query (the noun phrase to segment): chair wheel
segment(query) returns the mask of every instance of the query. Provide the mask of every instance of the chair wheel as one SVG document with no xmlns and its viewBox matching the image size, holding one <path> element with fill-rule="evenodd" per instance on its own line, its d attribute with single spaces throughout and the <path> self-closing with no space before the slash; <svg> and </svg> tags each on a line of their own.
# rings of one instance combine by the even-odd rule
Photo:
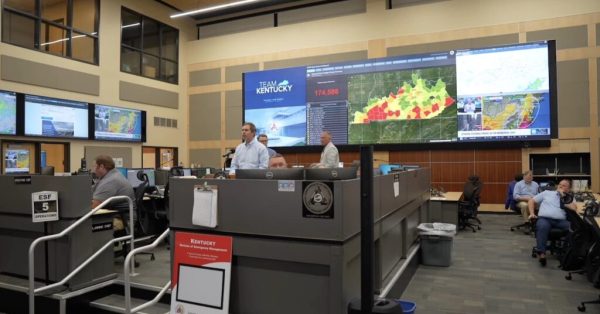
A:
<svg viewBox="0 0 600 314">
<path fill-rule="evenodd" d="M 510 231 L 514 231 L 515 229 L 511 227 L 510 230 Z"/>
<path fill-rule="evenodd" d="M 476 229 L 481 230 L 481 227 L 479 226 L 476 227 L 478 228 Z"/>
<path fill-rule="evenodd" d="M 153 261 L 155 260 L 155 256 L 151 256 L 150 260 Z"/>
<path fill-rule="evenodd" d="M 581 305 L 576 308 L 581 312 L 585 312 L 586 310 L 586 309 L 585 305 Z"/>
<path fill-rule="evenodd" d="M 565 276 L 565 279 L 568 280 L 572 280 L 572 278 L 571 274 L 567 274 L 569 275 Z"/>
</svg>

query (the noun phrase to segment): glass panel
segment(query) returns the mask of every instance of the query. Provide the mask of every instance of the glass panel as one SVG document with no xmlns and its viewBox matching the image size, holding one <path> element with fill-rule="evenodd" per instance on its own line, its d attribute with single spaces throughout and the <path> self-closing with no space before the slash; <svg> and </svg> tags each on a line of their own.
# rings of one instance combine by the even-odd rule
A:
<svg viewBox="0 0 600 314">
<path fill-rule="evenodd" d="M 129 49 L 123 47 L 121 55 L 121 70 L 125 72 L 136 74 L 140 75 L 140 52 Z"/>
<path fill-rule="evenodd" d="M 164 26 L 162 32 L 162 53 L 161 57 L 175 61 L 178 61 L 178 30 L 173 28 Z"/>
<path fill-rule="evenodd" d="M 91 63 L 95 63 L 95 49 L 97 41 L 95 38 L 74 32 L 72 42 L 72 58 Z"/>
<path fill-rule="evenodd" d="M 57 27 L 43 22 L 41 25 L 40 36 L 40 50 L 63 56 L 67 56 L 67 30 L 62 28 Z"/>
<path fill-rule="evenodd" d="M 73 18 L 72 25 L 75 29 L 92 34 L 97 32 L 95 20 L 98 9 L 96 5 L 98 1 L 94 0 L 73 0 Z"/>
<path fill-rule="evenodd" d="M 143 49 L 145 53 L 149 53 L 154 55 L 159 56 L 159 26 L 157 22 L 147 18 L 143 18 L 144 24 L 143 28 L 144 36 L 144 41 L 143 45 L 144 45 Z"/>
<path fill-rule="evenodd" d="M 122 9 L 122 27 L 121 25 L 122 33 L 122 44 L 137 48 L 141 48 L 141 17 L 138 15 Z"/>
<path fill-rule="evenodd" d="M 8 43 L 32 49 L 35 49 L 34 38 L 35 20 L 3 10 L 2 19 L 2 41 Z"/>
<path fill-rule="evenodd" d="M 144 53 L 142 63 L 143 61 L 143 71 L 142 75 L 147 77 L 154 78 L 158 78 L 159 76 L 158 69 L 159 63 L 159 59 L 156 57 L 149 55 L 145 54 Z"/>
<path fill-rule="evenodd" d="M 67 0 L 41 0 L 41 18 L 49 21 L 53 21 L 61 24 L 66 25 L 67 9 Z"/>
<path fill-rule="evenodd" d="M 172 62 L 164 60 L 161 60 L 161 80 L 171 83 L 177 83 L 178 81 L 178 75 L 177 63 Z"/>
<path fill-rule="evenodd" d="M 35 15 L 35 0 L 4 0 L 2 5 L 6 8 L 10 8 L 14 9 L 34 15 Z"/>
</svg>

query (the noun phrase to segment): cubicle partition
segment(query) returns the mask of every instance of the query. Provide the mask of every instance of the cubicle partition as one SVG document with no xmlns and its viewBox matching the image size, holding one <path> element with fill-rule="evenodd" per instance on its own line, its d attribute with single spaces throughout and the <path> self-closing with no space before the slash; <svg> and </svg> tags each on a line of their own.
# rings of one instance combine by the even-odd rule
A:
<svg viewBox="0 0 600 314">
<path fill-rule="evenodd" d="M 233 236 L 233 254 L 230 311 L 236 313 L 346 313 L 349 299 L 360 296 L 360 179 L 327 182 L 333 193 L 333 211 L 324 216 L 308 215 L 303 205 L 303 194 L 310 181 L 294 181 L 293 188 L 282 189 L 279 180 L 247 180 L 177 179 L 171 178 L 170 222 L 173 233 L 180 231 Z M 427 220 L 427 205 L 429 197 L 430 169 L 419 170 L 374 177 L 374 202 L 375 290 L 379 291 L 390 282 L 392 276 L 405 262 L 409 250 L 415 243 L 418 223 Z M 218 225 L 215 229 L 192 225 L 193 195 L 194 187 L 206 183 L 218 187 Z"/>
<path fill-rule="evenodd" d="M 0 189 L 5 196 L 0 203 L 0 252 L 4 252 L 0 262 L 0 273 L 22 277 L 28 277 L 28 252 L 30 245 L 36 238 L 61 232 L 90 210 L 91 196 L 91 179 L 88 175 L 63 177 L 32 175 L 21 176 L 0 175 Z M 108 241 L 112 239 L 112 215 L 95 215 L 76 228 L 69 234 L 57 240 L 38 245 L 35 251 L 35 278 L 45 282 L 55 282 L 61 280 Z M 113 269 L 113 250 L 106 250 L 99 258 L 68 282 L 68 287 L 73 290 L 115 277 Z M 59 220 L 32 223 L 32 193 L 42 191 L 58 191 L 58 201 Z"/>
</svg>

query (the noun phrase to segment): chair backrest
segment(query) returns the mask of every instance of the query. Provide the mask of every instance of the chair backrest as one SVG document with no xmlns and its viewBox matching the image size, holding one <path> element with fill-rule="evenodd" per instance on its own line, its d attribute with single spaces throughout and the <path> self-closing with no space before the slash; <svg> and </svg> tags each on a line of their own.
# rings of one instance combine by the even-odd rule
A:
<svg viewBox="0 0 600 314">
<path fill-rule="evenodd" d="M 136 187 L 135 188 L 135 200 L 137 208 L 139 208 L 144 205 L 143 204 L 143 199 L 146 189 L 149 185 L 149 180 L 147 174 L 144 173 L 143 170 L 139 170 L 136 175 L 138 179 L 138 180 L 143 181 Z"/>
<path fill-rule="evenodd" d="M 483 185 L 484 184 L 480 181 L 478 176 L 469 176 L 468 181 L 464 184 L 463 191 L 463 199 L 464 201 L 475 202 L 478 206 L 481 192 Z"/>
</svg>

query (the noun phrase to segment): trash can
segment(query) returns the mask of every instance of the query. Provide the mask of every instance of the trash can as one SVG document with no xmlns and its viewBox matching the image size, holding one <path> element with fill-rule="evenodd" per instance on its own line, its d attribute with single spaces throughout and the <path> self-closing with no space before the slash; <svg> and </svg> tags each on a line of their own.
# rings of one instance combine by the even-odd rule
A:
<svg viewBox="0 0 600 314">
<path fill-rule="evenodd" d="M 419 234 L 421 241 L 421 250 L 422 264 L 429 266 L 450 266 L 452 258 L 452 253 L 453 239 L 456 232 L 456 225 L 444 223 L 423 223 L 418 226 Z"/>
</svg>

